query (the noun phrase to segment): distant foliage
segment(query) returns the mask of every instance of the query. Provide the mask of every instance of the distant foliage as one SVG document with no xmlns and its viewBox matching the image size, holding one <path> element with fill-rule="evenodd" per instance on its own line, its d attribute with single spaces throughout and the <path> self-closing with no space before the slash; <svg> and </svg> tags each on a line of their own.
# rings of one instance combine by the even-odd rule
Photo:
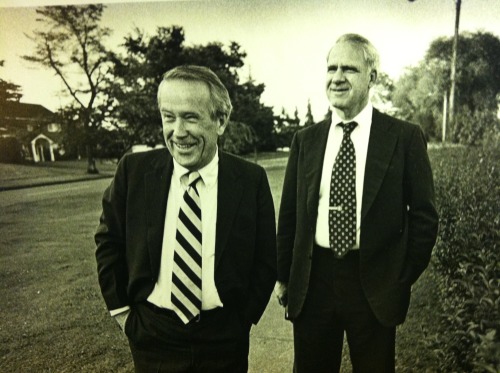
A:
<svg viewBox="0 0 500 373">
<path fill-rule="evenodd" d="M 307 107 L 306 118 L 304 124 L 305 127 L 315 124 L 315 121 L 312 113 L 312 109 L 310 100 L 308 100 Z"/>
<path fill-rule="evenodd" d="M 465 32 L 460 34 L 458 47 L 455 105 L 455 123 L 447 129 L 447 138 L 453 142 L 471 145 L 481 141 L 484 134 L 492 128 L 498 126 L 498 120 L 496 116 L 498 109 L 498 98 L 500 94 L 500 39 L 491 33 L 483 32 L 469 33 Z M 398 116 L 420 124 L 429 138 L 439 140 L 441 136 L 441 129 L 443 118 L 443 103 L 449 96 L 451 61 L 453 38 L 442 37 L 435 40 L 431 43 L 424 59 L 417 65 L 407 69 L 401 77 L 395 84 L 393 96 L 393 103 L 397 110 Z"/>
<path fill-rule="evenodd" d="M 374 106 L 379 110 L 390 115 L 394 115 L 396 111 L 393 105 L 393 96 L 395 87 L 394 82 L 386 73 L 380 72 L 377 77 L 376 83 L 372 89 L 372 94 L 371 101 Z"/>
<path fill-rule="evenodd" d="M 21 163 L 23 160 L 22 148 L 19 142 L 16 138 L 12 137 L 0 137 L 0 163 Z"/>
<path fill-rule="evenodd" d="M 431 339 L 431 344 L 439 356 L 443 372 L 500 372 L 500 168 L 500 149 L 498 136 L 490 136 L 487 144 L 482 147 L 445 148 L 431 154 L 434 167 L 437 203 L 440 216 L 440 233 L 435 252 L 438 288 L 442 308 L 439 312 L 442 316 L 438 329 Z"/>
<path fill-rule="evenodd" d="M 68 110 L 75 112 L 75 121 L 82 130 L 80 139 L 83 143 L 88 161 L 87 173 L 98 173 L 95 162 L 95 151 L 99 128 L 103 125 L 110 113 L 113 98 L 109 91 L 109 86 L 113 80 L 111 73 L 110 55 L 104 44 L 106 39 L 111 33 L 111 29 L 99 25 L 105 8 L 101 3 L 96 5 L 74 6 L 42 7 L 36 9 L 39 28 L 33 31 L 33 35 L 28 37 L 34 44 L 34 50 L 28 55 L 21 57 L 36 66 L 40 66 L 52 71 L 62 84 L 65 92 L 71 97 L 71 102 L 68 106 Z"/>
<path fill-rule="evenodd" d="M 260 100 L 266 86 L 255 82 L 250 77 L 243 83 L 240 78 L 246 54 L 235 41 L 225 45 L 219 42 L 213 42 L 202 45 L 186 45 L 184 28 L 177 26 L 170 27 L 158 27 L 155 34 L 150 36 L 137 29 L 125 39 L 124 45 L 126 49 L 126 55 L 114 54 L 114 70 L 115 78 L 113 89 L 116 107 L 113 116 L 115 126 L 120 130 L 120 135 L 129 146 L 142 143 L 152 146 L 162 142 L 161 121 L 157 105 L 156 96 L 158 86 L 165 72 L 177 66 L 188 64 L 207 66 L 216 73 L 228 90 L 234 108 L 230 118 L 234 122 L 244 123 L 252 128 L 257 137 L 257 145 L 260 150 L 274 150 L 276 146 L 272 143 L 273 115 L 272 108 L 264 105 Z M 252 147 L 256 144 L 246 144 Z"/>
<path fill-rule="evenodd" d="M 6 101 L 19 101 L 22 96 L 21 87 L 18 85 L 0 78 L 0 105 Z M 0 67 L 3 67 L 5 62 L 4 60 L 0 60 Z"/>
<path fill-rule="evenodd" d="M 296 132 L 303 127 L 300 126 L 300 120 L 298 117 L 298 110 L 296 109 L 293 117 L 290 116 L 283 107 L 281 114 L 275 117 L 274 124 L 273 134 L 274 142 L 278 148 L 290 147 L 293 137 Z"/>
<path fill-rule="evenodd" d="M 243 123 L 230 121 L 223 135 L 220 139 L 220 145 L 222 149 L 230 153 L 240 155 L 244 155 L 254 151 L 257 145 L 257 137 L 253 128 Z"/>
</svg>

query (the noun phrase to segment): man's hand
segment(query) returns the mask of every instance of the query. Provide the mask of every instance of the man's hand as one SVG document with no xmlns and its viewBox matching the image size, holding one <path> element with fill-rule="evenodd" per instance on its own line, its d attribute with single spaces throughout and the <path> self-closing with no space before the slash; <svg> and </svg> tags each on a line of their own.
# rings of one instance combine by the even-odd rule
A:
<svg viewBox="0 0 500 373">
<path fill-rule="evenodd" d="M 284 282 L 277 281 L 275 287 L 274 286 L 274 291 L 277 297 L 278 301 L 281 306 L 286 307 L 288 303 L 287 287 L 287 283 L 282 283 Z"/>
<path fill-rule="evenodd" d="M 130 313 L 130 309 L 128 310 L 127 310 L 114 316 L 115 319 L 119 325 L 120 328 L 124 333 L 125 329 L 125 324 Z"/>
</svg>

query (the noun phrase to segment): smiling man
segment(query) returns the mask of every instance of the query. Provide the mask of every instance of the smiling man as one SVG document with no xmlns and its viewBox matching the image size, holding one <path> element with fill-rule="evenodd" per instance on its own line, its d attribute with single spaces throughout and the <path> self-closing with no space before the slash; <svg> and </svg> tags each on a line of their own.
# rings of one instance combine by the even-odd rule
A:
<svg viewBox="0 0 500 373">
<path fill-rule="evenodd" d="M 128 338 L 136 372 L 246 372 L 248 367 L 249 335 L 251 325 L 258 322 L 267 304 L 276 280 L 276 246 L 274 205 L 265 171 L 259 166 L 232 156 L 218 149 L 217 142 L 227 126 L 232 107 L 227 90 L 216 75 L 208 68 L 196 66 L 181 66 L 167 72 L 159 87 L 157 97 L 167 149 L 127 155 L 120 161 L 113 181 L 104 193 L 101 220 L 95 236 L 99 281 L 107 307 Z"/>
<path fill-rule="evenodd" d="M 327 55 L 326 93 L 332 108 L 332 118 L 298 132 L 293 139 L 284 182 L 278 222 L 278 281 L 275 288 L 279 303 L 287 307 L 287 316 L 293 322 L 294 340 L 294 371 L 298 373 L 340 372 L 344 332 L 347 337 L 353 371 L 359 373 L 389 373 L 395 370 L 395 328 L 404 321 L 409 305 L 411 288 L 428 264 L 437 233 L 438 219 L 434 204 L 433 178 L 426 150 L 426 142 L 420 127 L 383 114 L 373 108 L 369 100 L 370 90 L 375 84 L 379 68 L 378 52 L 367 39 L 357 34 L 347 34 L 340 37 Z"/>
</svg>

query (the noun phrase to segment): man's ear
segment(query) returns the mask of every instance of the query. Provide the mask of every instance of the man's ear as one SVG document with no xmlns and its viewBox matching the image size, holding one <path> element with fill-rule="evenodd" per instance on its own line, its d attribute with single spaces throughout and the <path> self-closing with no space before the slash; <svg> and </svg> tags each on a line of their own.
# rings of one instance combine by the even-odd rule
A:
<svg viewBox="0 0 500 373">
<path fill-rule="evenodd" d="M 225 116 L 222 116 L 217 119 L 218 123 L 217 132 L 218 136 L 222 136 L 229 122 Z"/>
<path fill-rule="evenodd" d="M 378 75 L 378 74 L 377 70 L 373 69 L 370 73 L 369 89 L 370 88 L 371 88 L 375 85 Z"/>
</svg>

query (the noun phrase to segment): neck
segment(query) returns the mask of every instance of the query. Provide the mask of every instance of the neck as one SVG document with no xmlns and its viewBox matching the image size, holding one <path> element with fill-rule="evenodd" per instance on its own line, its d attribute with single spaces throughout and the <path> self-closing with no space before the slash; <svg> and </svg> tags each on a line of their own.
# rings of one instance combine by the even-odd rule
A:
<svg viewBox="0 0 500 373">
<path fill-rule="evenodd" d="M 366 100 L 352 108 L 338 107 L 334 107 L 336 113 L 339 117 L 341 119 L 344 121 L 349 121 L 356 117 L 368 104 L 368 97 Z"/>
</svg>

